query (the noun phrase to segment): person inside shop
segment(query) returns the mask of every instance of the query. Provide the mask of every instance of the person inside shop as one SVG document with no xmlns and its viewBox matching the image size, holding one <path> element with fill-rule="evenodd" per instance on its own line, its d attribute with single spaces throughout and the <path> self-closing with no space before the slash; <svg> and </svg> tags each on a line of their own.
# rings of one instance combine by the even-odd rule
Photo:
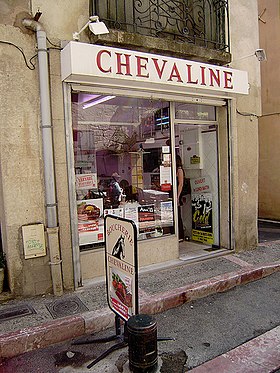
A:
<svg viewBox="0 0 280 373">
<path fill-rule="evenodd" d="M 88 190 L 86 194 L 83 199 L 83 200 L 92 199 L 94 198 L 94 194 L 92 190 Z"/>
<path fill-rule="evenodd" d="M 110 184 L 109 183 L 108 195 L 112 208 L 116 208 L 118 207 L 121 200 L 122 193 L 122 189 L 120 186 L 119 182 L 121 177 L 120 176 L 117 172 L 114 172 L 111 177 L 112 178 Z"/>
<path fill-rule="evenodd" d="M 176 153 L 176 168 L 177 188 L 177 195 L 178 215 L 178 222 L 179 238 L 179 242 L 185 241 L 184 240 L 184 231 L 182 218 L 181 213 L 181 207 L 183 204 L 182 197 L 182 193 L 184 182 L 185 175 L 184 172 L 181 158 L 178 153 L 177 155 Z"/>
</svg>

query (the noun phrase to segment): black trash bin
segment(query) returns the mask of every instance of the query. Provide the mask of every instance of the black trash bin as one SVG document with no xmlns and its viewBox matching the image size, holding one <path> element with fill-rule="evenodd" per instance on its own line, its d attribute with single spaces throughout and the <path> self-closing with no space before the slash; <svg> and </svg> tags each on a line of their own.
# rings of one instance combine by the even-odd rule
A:
<svg viewBox="0 0 280 373">
<path fill-rule="evenodd" d="M 157 324 L 155 320 L 150 315 L 141 314 L 130 317 L 127 323 L 128 344 L 129 358 L 129 366 L 132 372 L 139 373 L 151 373 L 156 371 L 158 362 L 157 339 Z"/>
</svg>

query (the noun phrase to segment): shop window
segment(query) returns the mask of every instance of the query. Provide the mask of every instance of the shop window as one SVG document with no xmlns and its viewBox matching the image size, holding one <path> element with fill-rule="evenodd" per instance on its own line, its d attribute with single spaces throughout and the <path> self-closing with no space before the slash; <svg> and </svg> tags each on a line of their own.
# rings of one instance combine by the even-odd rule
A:
<svg viewBox="0 0 280 373">
<path fill-rule="evenodd" d="M 76 191 L 79 237 L 79 244 L 82 250 L 104 245 L 104 218 L 108 213 L 133 220 L 137 227 L 139 240 L 154 238 L 174 233 L 171 150 L 170 145 L 170 134 L 169 103 L 160 101 L 82 93 L 72 93 L 73 138 L 76 182 Z"/>
<path fill-rule="evenodd" d="M 216 120 L 216 116 L 215 107 L 213 106 L 197 104 L 196 104 L 175 103 L 175 119 L 193 120 L 214 121 Z"/>
</svg>

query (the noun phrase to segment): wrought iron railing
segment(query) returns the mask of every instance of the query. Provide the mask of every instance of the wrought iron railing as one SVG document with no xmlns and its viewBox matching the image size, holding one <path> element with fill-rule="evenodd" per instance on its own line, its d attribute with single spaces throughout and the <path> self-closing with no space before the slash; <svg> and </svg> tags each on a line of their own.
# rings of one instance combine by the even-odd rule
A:
<svg viewBox="0 0 280 373">
<path fill-rule="evenodd" d="M 228 0 L 222 0 L 133 0 L 90 0 L 90 15 L 98 15 L 101 20 L 105 21 L 109 28 L 150 36 L 173 39 L 182 42 L 191 43 L 208 48 L 229 51 L 228 38 Z"/>
</svg>

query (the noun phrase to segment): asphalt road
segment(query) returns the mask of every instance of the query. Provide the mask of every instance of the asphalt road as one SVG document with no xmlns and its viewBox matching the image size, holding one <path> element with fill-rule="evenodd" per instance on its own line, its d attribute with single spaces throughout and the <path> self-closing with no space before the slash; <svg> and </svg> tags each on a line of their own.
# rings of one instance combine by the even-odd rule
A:
<svg viewBox="0 0 280 373">
<path fill-rule="evenodd" d="M 158 342 L 160 366 L 158 371 L 162 373 L 181 373 L 215 357 L 230 350 L 243 343 L 275 327 L 280 325 L 280 271 L 266 278 L 235 288 L 225 293 L 216 294 L 184 305 L 154 316 L 157 322 L 159 336 L 174 337 L 175 341 Z M 102 352 L 112 345 L 110 344 L 96 344 L 77 346 L 73 346 L 69 343 L 65 343 L 22 355 L 3 362 L 0 367 L 0 373 L 46 373 L 103 372 L 112 373 L 127 372 L 127 348 L 115 352 L 89 370 L 85 367 Z M 94 337 L 108 336 L 114 334 L 114 330 L 107 330 Z M 186 354 L 188 359 L 184 365 Z"/>
</svg>

